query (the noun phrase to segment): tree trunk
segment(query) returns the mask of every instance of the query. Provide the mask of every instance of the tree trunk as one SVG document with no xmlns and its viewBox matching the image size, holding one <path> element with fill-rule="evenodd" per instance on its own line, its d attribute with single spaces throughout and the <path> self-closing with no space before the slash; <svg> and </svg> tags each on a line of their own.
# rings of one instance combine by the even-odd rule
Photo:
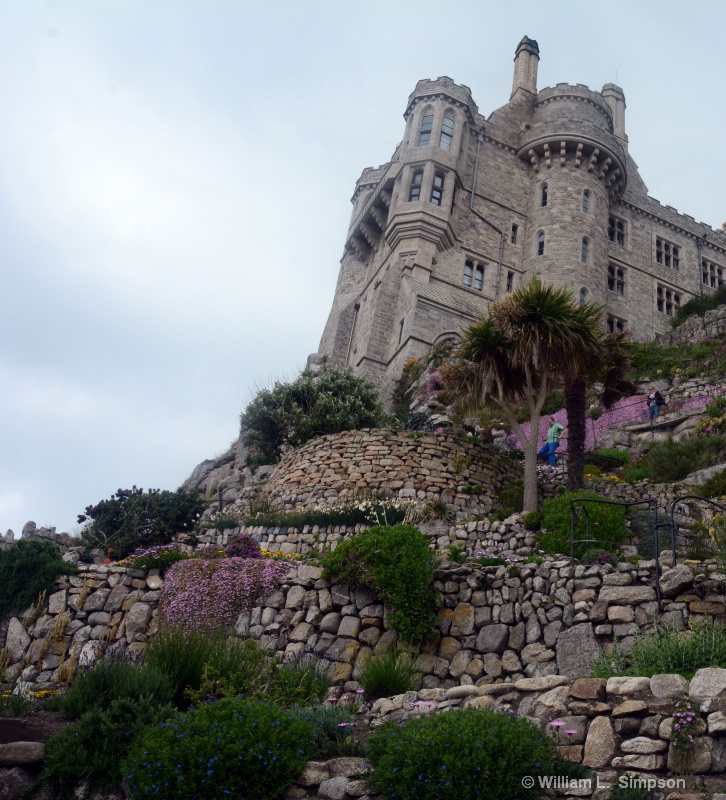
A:
<svg viewBox="0 0 726 800">
<path fill-rule="evenodd" d="M 539 421 L 539 413 L 531 417 L 531 430 L 529 438 L 526 442 L 522 441 L 524 455 L 523 496 L 523 512 L 538 511 L 537 464 L 538 439 Z"/>
<path fill-rule="evenodd" d="M 565 399 L 567 415 L 568 474 L 567 486 L 569 491 L 576 491 L 583 487 L 583 479 L 585 459 L 586 419 L 586 382 L 584 378 L 580 377 L 568 381 L 565 386 Z"/>
</svg>

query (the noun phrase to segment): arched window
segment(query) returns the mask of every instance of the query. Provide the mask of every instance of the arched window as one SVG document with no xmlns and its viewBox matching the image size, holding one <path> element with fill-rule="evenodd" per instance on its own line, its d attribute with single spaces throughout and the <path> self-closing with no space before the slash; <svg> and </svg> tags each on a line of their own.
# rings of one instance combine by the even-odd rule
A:
<svg viewBox="0 0 726 800">
<path fill-rule="evenodd" d="M 583 191 L 582 202 L 582 209 L 583 213 L 589 213 L 590 209 L 590 201 L 591 197 L 590 194 L 590 190 L 586 189 Z"/>
<path fill-rule="evenodd" d="M 543 230 L 538 233 L 538 237 L 537 254 L 540 256 L 544 255 L 545 249 L 545 234 Z"/>
<path fill-rule="evenodd" d="M 579 306 L 582 306 L 587 302 L 588 290 L 584 287 L 580 289 L 579 298 Z"/>
<path fill-rule="evenodd" d="M 442 128 L 440 138 L 440 147 L 448 152 L 451 148 L 451 144 L 453 139 L 454 123 L 454 116 L 453 112 L 447 111 L 443 119 Z"/>
<path fill-rule="evenodd" d="M 414 201 L 418 201 L 420 198 L 421 187 L 423 178 L 423 169 L 415 169 L 412 176 L 409 194 L 409 202 Z"/>
<path fill-rule="evenodd" d="M 546 183 L 542 185 L 541 192 L 541 206 L 545 208 L 548 204 L 548 186 Z"/>
<path fill-rule="evenodd" d="M 418 144 L 420 146 L 428 145 L 430 141 L 433 124 L 434 115 L 432 109 L 426 109 L 422 118 Z"/>
<path fill-rule="evenodd" d="M 582 240 L 581 253 L 581 257 L 582 263 L 587 264 L 588 262 L 589 241 L 585 236 Z"/>
</svg>

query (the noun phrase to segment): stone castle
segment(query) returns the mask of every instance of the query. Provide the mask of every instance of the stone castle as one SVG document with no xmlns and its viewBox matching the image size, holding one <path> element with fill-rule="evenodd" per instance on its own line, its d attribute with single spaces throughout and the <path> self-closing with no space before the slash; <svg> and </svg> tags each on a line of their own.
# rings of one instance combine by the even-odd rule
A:
<svg viewBox="0 0 726 800">
<path fill-rule="evenodd" d="M 607 83 L 599 93 L 581 85 L 560 84 L 537 91 L 538 43 L 524 36 L 516 49 L 511 100 L 487 118 L 480 114 L 468 88 L 446 77 L 419 81 L 406 106 L 404 137 L 387 164 L 363 170 L 352 197 L 353 209 L 333 303 L 318 351 L 308 362 L 347 365 L 373 379 L 387 398 L 405 362 L 446 338 L 452 338 L 486 312 L 487 305 L 539 274 L 545 282 L 570 287 L 575 298 L 604 304 L 608 331 L 629 331 L 641 341 L 670 329 L 670 319 L 682 304 L 695 295 L 713 291 L 723 283 L 726 266 L 726 225 L 719 231 L 651 198 L 629 152 L 625 124 L 625 98 L 621 87 Z"/>
</svg>

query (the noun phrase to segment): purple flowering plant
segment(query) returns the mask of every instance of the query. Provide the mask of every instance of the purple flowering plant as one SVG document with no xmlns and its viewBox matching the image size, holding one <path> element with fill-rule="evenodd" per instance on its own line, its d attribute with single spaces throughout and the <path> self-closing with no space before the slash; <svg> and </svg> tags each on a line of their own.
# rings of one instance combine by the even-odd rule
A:
<svg viewBox="0 0 726 800">
<path fill-rule="evenodd" d="M 677 702 L 673 713 L 672 740 L 676 755 L 677 771 L 682 772 L 688 772 L 694 747 L 694 737 L 700 722 L 700 716 L 696 711 L 692 702 L 688 696 L 684 695 Z"/>
<path fill-rule="evenodd" d="M 167 573 L 160 601 L 159 610 L 162 621 L 171 626 L 178 626 L 184 631 L 189 632 L 197 629 L 214 630 L 226 630 L 233 626 L 239 614 L 252 608 L 257 598 L 271 594 L 293 565 L 287 562 L 255 558 L 232 557 L 219 559 L 193 559 L 174 563 Z"/>
</svg>

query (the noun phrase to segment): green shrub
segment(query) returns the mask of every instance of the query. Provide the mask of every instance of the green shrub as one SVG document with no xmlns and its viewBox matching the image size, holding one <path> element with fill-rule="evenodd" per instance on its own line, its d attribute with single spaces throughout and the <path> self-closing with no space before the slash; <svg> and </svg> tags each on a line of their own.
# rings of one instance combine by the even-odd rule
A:
<svg viewBox="0 0 726 800">
<path fill-rule="evenodd" d="M 375 590 L 380 598 L 391 604 L 388 616 L 390 624 L 404 640 L 415 640 L 427 637 L 432 631 L 435 621 L 437 593 L 433 586 L 435 558 L 427 538 L 417 528 L 407 525 L 385 526 L 374 527 L 340 543 L 335 550 L 322 556 L 323 578 L 354 586 L 366 586 Z"/>
<path fill-rule="evenodd" d="M 146 492 L 134 486 L 131 490 L 119 490 L 108 499 L 86 508 L 85 513 L 78 517 L 78 523 L 88 523 L 81 532 L 82 543 L 88 547 L 99 547 L 113 552 L 115 558 L 122 558 L 137 548 L 144 548 L 170 543 L 175 534 L 193 529 L 199 516 L 205 508 L 199 493 L 179 490 L 175 492 L 155 490 Z"/>
<path fill-rule="evenodd" d="M 309 724 L 312 728 L 317 758 L 328 759 L 339 757 L 365 757 L 365 747 L 355 737 L 355 730 L 358 724 L 354 722 L 353 713 L 349 707 L 331 704 L 316 706 L 296 706 L 289 708 L 293 714 Z"/>
<path fill-rule="evenodd" d="M 726 456 L 726 434 L 705 437 L 701 436 L 697 437 L 692 436 L 677 442 L 672 439 L 658 443 L 642 458 L 633 466 L 647 469 L 649 478 L 656 483 L 680 481 L 692 472 L 712 466 L 723 461 Z M 632 481 L 632 473 L 627 471 L 628 478 Z"/>
<path fill-rule="evenodd" d="M 656 674 L 679 674 L 690 680 L 698 669 L 709 667 L 726 668 L 726 634 L 722 625 L 718 621 L 695 626 L 689 631 L 680 631 L 668 626 L 658 627 L 648 634 L 636 634 L 630 656 L 626 658 L 616 643 L 613 653 L 608 656 L 602 656 L 593 663 L 593 673 L 596 677 L 607 678 L 615 676 L 626 676 L 651 677 Z"/>
<path fill-rule="evenodd" d="M 280 710 L 272 704 L 234 698 L 203 706 L 147 730 L 135 745 L 128 759 L 126 771 L 132 799 L 162 797 L 171 800 L 216 800 L 228 796 L 250 800 L 278 800 L 315 752 L 314 735 L 311 726 L 294 714 Z"/>
<path fill-rule="evenodd" d="M 541 514 L 536 511 L 526 512 L 523 518 L 523 523 L 526 530 L 533 531 L 537 531 L 541 526 Z"/>
<path fill-rule="evenodd" d="M 679 327 L 688 317 L 696 315 L 703 316 L 706 311 L 715 309 L 720 305 L 726 303 L 726 286 L 720 286 L 716 291 L 710 294 L 703 294 L 694 296 L 681 306 L 673 317 L 671 321 L 674 328 Z"/>
<path fill-rule="evenodd" d="M 399 724 L 388 722 L 375 731 L 369 742 L 368 757 L 374 769 L 368 780 L 374 790 L 397 800 L 460 800 L 480 797 L 489 800 L 521 800 L 539 797 L 541 791 L 536 776 L 557 774 L 553 743 L 529 720 L 483 709 L 479 710 L 458 710 L 447 713 L 427 715 Z M 524 776 L 534 777 L 534 787 L 522 786 Z"/>
<path fill-rule="evenodd" d="M 502 557 L 481 556 L 476 559 L 476 563 L 481 567 L 485 567 L 502 566 L 507 564 L 507 560 Z"/>
<path fill-rule="evenodd" d="M 565 492 L 545 501 L 542 510 L 542 528 L 536 536 L 537 547 L 547 553 L 567 554 L 571 552 L 571 503 L 572 499 L 585 498 L 599 500 L 599 496 L 593 492 L 580 489 L 577 493 Z M 603 503 L 584 503 L 582 515 L 576 516 L 575 540 L 584 539 L 586 535 L 586 521 L 589 517 L 589 536 L 591 540 L 597 540 L 591 550 L 612 550 L 625 540 L 628 532 L 625 526 L 625 507 Z M 575 555 L 580 559 L 587 549 L 580 543 L 575 549 Z"/>
<path fill-rule="evenodd" d="M 501 490 L 499 496 L 499 503 L 502 509 L 513 509 L 514 511 L 521 512 L 523 508 L 524 488 L 523 482 L 520 478 L 506 485 Z"/>
<path fill-rule="evenodd" d="M 174 694 L 172 682 L 164 672 L 151 664 L 140 665 L 126 659 L 108 658 L 87 669 L 77 672 L 74 681 L 68 690 L 53 697 L 49 704 L 68 718 L 76 720 L 93 709 L 107 710 L 115 700 L 139 701 L 158 706 L 165 706 L 171 702 Z"/>
<path fill-rule="evenodd" d="M 40 780 L 41 785 L 54 787 L 56 800 L 66 800 L 77 796 L 74 790 L 80 781 L 87 782 L 90 792 L 114 790 L 121 784 L 124 775 L 122 765 L 135 739 L 151 726 L 157 726 L 162 720 L 170 718 L 176 713 L 170 705 L 159 706 L 147 695 L 133 699 L 128 697 L 106 698 L 106 703 L 91 708 L 80 716 L 77 722 L 46 742 L 46 750 Z"/>
<path fill-rule="evenodd" d="M 448 559 L 454 563 L 463 564 L 467 558 L 467 552 L 465 547 L 455 544 L 448 545 Z"/>
<path fill-rule="evenodd" d="M 541 412 L 541 416 L 548 416 L 554 414 L 564 408 L 566 404 L 564 390 L 561 388 L 556 388 L 549 391 L 545 399 Z"/>
<path fill-rule="evenodd" d="M 368 657 L 362 667 L 360 677 L 360 684 L 364 688 L 366 700 L 370 700 L 402 694 L 412 689 L 414 681 L 419 674 L 415 668 L 412 655 L 408 652 L 395 647 Z"/>
<path fill-rule="evenodd" d="M 292 383 L 276 382 L 273 389 L 262 389 L 249 404 L 241 416 L 241 421 L 249 454 L 247 460 L 252 467 L 279 462 L 284 446 L 298 447 L 316 436 L 350 430 L 380 427 L 385 423 L 387 417 L 375 386 L 368 379 L 354 375 L 351 368 L 326 367 L 318 376 L 306 370 Z"/>
<path fill-rule="evenodd" d="M 584 466 L 584 475 L 591 477 L 601 477 L 602 473 L 601 469 L 597 466 L 591 463 L 586 463 Z"/>
<path fill-rule="evenodd" d="M 703 496 L 710 498 L 718 498 L 726 496 L 726 468 L 711 477 L 703 484 L 698 488 L 698 492 Z"/>
<path fill-rule="evenodd" d="M 15 613 L 19 613 L 33 604 L 40 594 L 52 591 L 56 577 L 65 574 L 75 574 L 77 570 L 74 565 L 63 561 L 59 548 L 51 542 L 26 539 L 21 539 L 5 550 L 0 550 L 0 622 Z"/>
<path fill-rule="evenodd" d="M 620 450 L 614 447 L 605 447 L 601 450 L 588 450 L 585 454 L 585 461 L 607 472 L 623 467 L 630 461 L 630 453 L 626 450 Z"/>
</svg>

